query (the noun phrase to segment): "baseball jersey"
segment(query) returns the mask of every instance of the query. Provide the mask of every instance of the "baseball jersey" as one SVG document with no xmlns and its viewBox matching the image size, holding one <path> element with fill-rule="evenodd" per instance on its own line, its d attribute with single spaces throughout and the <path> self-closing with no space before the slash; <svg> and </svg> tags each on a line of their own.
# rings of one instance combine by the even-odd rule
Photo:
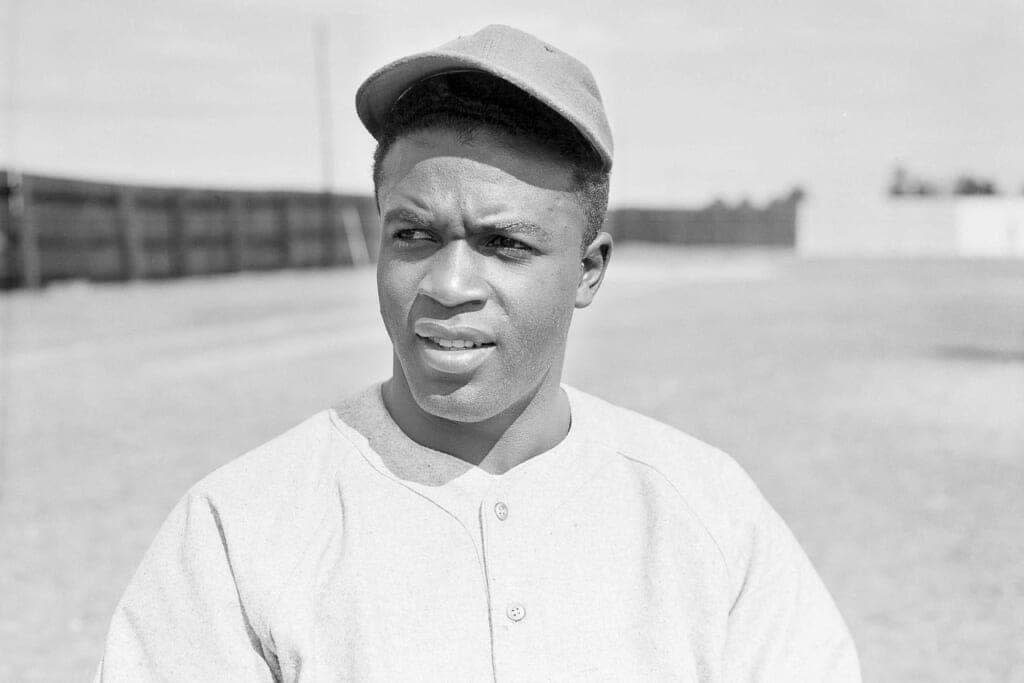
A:
<svg viewBox="0 0 1024 683">
<path fill-rule="evenodd" d="M 725 454 L 671 427 L 565 386 L 573 418 L 568 435 L 557 446 L 498 476 L 409 440 L 389 416 L 377 385 L 314 417 L 209 475 L 188 492 L 162 526 L 115 611 L 97 681 L 541 680 L 859 681 L 855 647 L 834 603 L 793 536 L 742 469 Z"/>
</svg>

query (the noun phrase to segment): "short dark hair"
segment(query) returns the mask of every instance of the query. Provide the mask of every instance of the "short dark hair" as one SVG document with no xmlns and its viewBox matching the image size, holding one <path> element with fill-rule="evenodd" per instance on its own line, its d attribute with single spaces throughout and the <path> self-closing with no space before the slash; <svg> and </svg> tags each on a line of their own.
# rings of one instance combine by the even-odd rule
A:
<svg viewBox="0 0 1024 683">
<path fill-rule="evenodd" d="M 404 135 L 434 127 L 452 130 L 467 140 L 481 128 L 491 128 L 512 136 L 524 138 L 555 154 L 572 166 L 575 192 L 586 217 L 582 247 L 589 245 L 603 226 L 608 203 L 609 175 L 599 155 L 575 126 L 540 101 L 504 80 L 483 72 L 464 71 L 443 74 L 420 81 L 399 98 L 386 117 L 373 158 L 373 176 L 375 195 L 379 201 L 383 159 L 396 140 Z"/>
</svg>

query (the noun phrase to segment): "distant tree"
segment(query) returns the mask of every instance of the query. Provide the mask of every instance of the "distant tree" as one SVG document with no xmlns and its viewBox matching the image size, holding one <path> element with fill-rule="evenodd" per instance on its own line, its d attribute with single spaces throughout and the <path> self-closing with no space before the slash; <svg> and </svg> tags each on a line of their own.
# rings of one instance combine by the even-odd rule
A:
<svg viewBox="0 0 1024 683">
<path fill-rule="evenodd" d="M 986 179 L 977 178 L 966 175 L 962 175 L 956 181 L 954 185 L 954 194 L 959 195 L 995 195 L 999 194 L 998 189 L 994 182 Z"/>
<path fill-rule="evenodd" d="M 889 192 L 890 196 L 900 196 L 908 194 L 908 174 L 905 168 L 897 165 L 894 169 L 892 179 L 889 185 Z"/>
<path fill-rule="evenodd" d="M 914 177 L 903 166 L 896 166 L 893 171 L 893 175 L 888 188 L 889 195 L 893 197 L 912 196 L 933 196 L 939 194 L 939 190 L 936 184 L 932 182 Z"/>
</svg>

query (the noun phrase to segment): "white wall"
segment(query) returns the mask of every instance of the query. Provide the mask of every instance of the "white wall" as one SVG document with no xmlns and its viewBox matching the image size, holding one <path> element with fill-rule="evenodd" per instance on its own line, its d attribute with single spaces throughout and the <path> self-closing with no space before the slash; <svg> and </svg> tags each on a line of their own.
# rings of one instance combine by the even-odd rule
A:
<svg viewBox="0 0 1024 683">
<path fill-rule="evenodd" d="M 1019 198 L 970 198 L 960 200 L 956 206 L 956 218 L 958 233 L 958 242 L 961 253 L 971 256 L 1024 257 L 1024 197 Z"/>
<path fill-rule="evenodd" d="M 875 201 L 839 206 L 834 204 L 824 205 L 808 202 L 802 211 L 797 237 L 797 251 L 807 256 L 991 257 L 1024 257 L 1024 197 L 903 197 L 898 199 L 879 197 Z"/>
</svg>

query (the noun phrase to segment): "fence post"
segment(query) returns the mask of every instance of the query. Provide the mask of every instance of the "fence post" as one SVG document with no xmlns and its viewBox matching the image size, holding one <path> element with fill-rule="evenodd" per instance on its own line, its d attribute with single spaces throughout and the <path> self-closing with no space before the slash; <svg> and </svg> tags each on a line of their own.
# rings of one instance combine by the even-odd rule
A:
<svg viewBox="0 0 1024 683">
<path fill-rule="evenodd" d="M 345 230 L 348 244 L 351 264 L 355 266 L 361 266 L 370 263 L 370 258 L 363 230 L 361 217 L 357 207 L 350 204 L 342 208 L 341 217 Z"/>
<path fill-rule="evenodd" d="M 324 192 L 321 196 L 322 223 L 321 228 L 321 265 L 330 266 L 338 263 L 338 249 L 336 233 L 334 229 L 335 215 L 335 199 L 332 193 Z"/>
<path fill-rule="evenodd" d="M 280 251 L 281 255 L 281 266 L 286 267 L 292 267 L 295 253 L 292 242 L 292 234 L 290 222 L 290 204 L 288 195 L 281 195 L 276 202 L 277 206 Z"/>
<path fill-rule="evenodd" d="M 0 287 L 13 286 L 15 277 L 14 270 L 15 265 L 13 248 L 14 244 L 11 211 L 11 200 L 12 192 L 8 172 L 0 170 Z"/>
<path fill-rule="evenodd" d="M 171 199 L 168 241 L 168 250 L 169 270 L 171 277 L 181 277 L 186 274 L 187 260 L 185 251 L 187 247 L 186 232 L 186 223 L 187 219 L 185 190 L 174 190 Z"/>
<path fill-rule="evenodd" d="M 34 212 L 31 180 L 23 175 L 17 174 L 11 184 L 10 213 L 13 234 L 17 235 L 20 261 L 20 273 L 23 286 L 27 288 L 38 288 L 42 286 L 41 255 L 39 245 L 39 237 Z"/>
<path fill-rule="evenodd" d="M 228 258 L 230 271 L 240 271 L 244 268 L 245 262 L 244 254 L 245 250 L 244 229 L 244 209 L 242 195 L 234 192 L 228 195 L 227 209 L 228 237 Z"/>
<path fill-rule="evenodd" d="M 142 238 L 137 218 L 134 190 L 123 185 L 117 191 L 115 201 L 116 207 L 118 242 L 120 257 L 122 278 L 126 280 L 138 279 L 144 276 L 144 266 Z"/>
</svg>

